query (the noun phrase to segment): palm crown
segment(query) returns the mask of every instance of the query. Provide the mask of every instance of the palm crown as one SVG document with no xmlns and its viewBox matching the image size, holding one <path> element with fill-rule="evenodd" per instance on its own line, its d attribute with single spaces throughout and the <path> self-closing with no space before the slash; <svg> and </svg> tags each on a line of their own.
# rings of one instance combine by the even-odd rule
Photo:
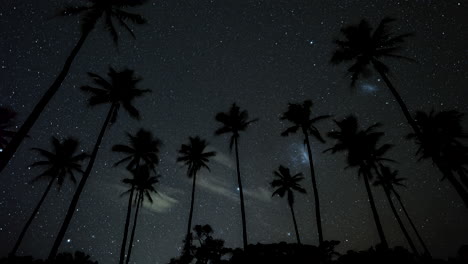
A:
<svg viewBox="0 0 468 264">
<path fill-rule="evenodd" d="M 207 164 L 209 162 L 209 158 L 215 156 L 216 152 L 211 151 L 209 152 L 205 152 L 205 148 L 207 147 L 207 142 L 201 139 L 197 136 L 198 137 L 189 137 L 190 144 L 182 144 L 179 152 L 180 156 L 177 159 L 178 162 L 184 162 L 188 166 L 187 173 L 188 177 L 192 177 L 203 167 L 210 170 Z"/>
<path fill-rule="evenodd" d="M 139 166 L 141 160 L 145 165 L 149 166 L 150 169 L 154 169 L 157 164 L 159 164 L 159 158 L 158 156 L 162 142 L 157 138 L 155 138 L 151 132 L 143 129 L 140 129 L 135 136 L 128 133 L 127 134 L 130 144 L 128 145 L 117 144 L 112 147 L 112 150 L 127 155 L 126 157 L 115 163 L 115 167 L 116 166 L 125 162 L 129 162 L 126 169 L 134 169 Z"/>
<path fill-rule="evenodd" d="M 319 130 L 313 125 L 318 121 L 325 119 L 329 117 L 329 115 L 324 115 L 313 118 L 310 117 L 311 113 L 312 101 L 306 100 L 301 104 L 289 104 L 287 111 L 283 113 L 282 120 L 287 120 L 294 124 L 294 125 L 288 128 L 280 134 L 283 136 L 287 136 L 291 133 L 296 133 L 298 129 L 302 128 L 304 132 L 312 135 L 322 142 L 324 142 L 324 140 L 320 134 Z"/>
<path fill-rule="evenodd" d="M 294 175 L 291 175 L 289 168 L 283 167 L 285 166 L 280 165 L 278 170 L 274 172 L 275 179 L 271 182 L 271 186 L 278 189 L 276 189 L 271 196 L 278 195 L 283 198 L 287 192 L 288 203 L 292 205 L 294 202 L 294 196 L 293 191 L 297 191 L 301 193 L 306 193 L 306 190 L 300 186 L 299 182 L 303 180 L 304 178 L 302 173 L 298 173 Z"/>
<path fill-rule="evenodd" d="M 78 147 L 78 141 L 72 138 L 68 138 L 61 142 L 54 136 L 52 139 L 53 150 L 52 152 L 39 148 L 32 148 L 45 158 L 44 160 L 37 161 L 32 164 L 31 167 L 40 166 L 45 166 L 46 168 L 43 173 L 42 173 L 33 180 L 37 180 L 46 177 L 50 177 L 57 178 L 58 185 L 61 186 L 68 175 L 72 182 L 76 184 L 76 179 L 74 175 L 75 172 L 82 173 L 81 162 L 89 156 L 85 153 L 76 154 Z"/>
<path fill-rule="evenodd" d="M 341 29 L 344 39 L 342 40 L 335 40 L 337 47 L 332 57 L 331 62 L 337 64 L 353 61 L 353 63 L 348 69 L 352 80 L 351 85 L 354 86 L 355 82 L 361 75 L 366 77 L 370 74 L 369 65 L 372 64 L 379 71 L 386 73 L 390 70 L 381 60 L 383 58 L 391 58 L 412 60 L 397 53 L 403 49 L 401 45 L 410 34 L 393 35 L 388 24 L 396 20 L 391 18 L 384 18 L 375 30 L 374 30 L 366 20 L 361 20 L 359 24 L 345 27 Z"/>
<path fill-rule="evenodd" d="M 402 183 L 407 179 L 398 177 L 398 170 L 393 170 L 389 167 L 381 165 L 380 168 L 380 173 L 374 183 L 375 186 L 381 185 L 389 189 L 387 190 L 392 190 L 394 185 L 395 186 L 401 186 L 405 187 L 406 186 Z"/>
<path fill-rule="evenodd" d="M 88 0 L 89 5 L 75 6 L 67 6 L 60 11 L 60 16 L 81 15 L 81 26 L 83 32 L 88 32 L 92 30 L 98 20 L 102 17 L 104 17 L 104 23 L 106 28 L 110 33 L 113 39 L 114 43 L 118 43 L 118 34 L 114 24 L 114 20 L 124 28 L 135 38 L 133 31 L 130 28 L 127 23 L 130 22 L 138 24 L 145 24 L 146 20 L 142 16 L 122 10 L 122 8 L 139 6 L 146 2 L 146 0 Z"/>
<path fill-rule="evenodd" d="M 238 139 L 240 131 L 245 131 L 250 124 L 257 121 L 259 119 L 248 120 L 248 112 L 245 110 L 240 112 L 240 109 L 235 103 L 233 103 L 228 113 L 221 112 L 216 115 L 215 119 L 223 124 L 223 126 L 216 130 L 214 134 L 219 135 L 226 133 L 232 133 L 230 145 L 231 150 L 234 143 L 234 140 Z"/>
<path fill-rule="evenodd" d="M 82 86 L 81 90 L 92 94 L 88 100 L 90 106 L 94 106 L 100 104 L 112 104 L 116 106 L 112 115 L 111 123 L 112 123 L 116 120 L 119 107 L 121 106 L 128 112 L 131 117 L 138 119 L 140 118 L 139 112 L 132 104 L 134 99 L 150 91 L 147 89 L 139 89 L 135 86 L 142 79 L 135 77 L 133 70 L 125 69 L 119 72 L 110 67 L 108 75 L 110 77 L 110 81 L 105 80 L 103 77 L 93 73 L 87 73 L 98 87 L 88 86 Z"/>
<path fill-rule="evenodd" d="M 130 171 L 132 175 L 132 178 L 126 178 L 121 181 L 124 183 L 130 185 L 142 196 L 146 196 L 147 200 L 151 203 L 153 203 L 153 200 L 151 196 L 152 193 L 157 193 L 154 185 L 158 183 L 160 176 L 151 176 L 151 170 L 148 166 L 144 165 Z M 123 193 L 130 193 L 131 189 Z"/>
</svg>

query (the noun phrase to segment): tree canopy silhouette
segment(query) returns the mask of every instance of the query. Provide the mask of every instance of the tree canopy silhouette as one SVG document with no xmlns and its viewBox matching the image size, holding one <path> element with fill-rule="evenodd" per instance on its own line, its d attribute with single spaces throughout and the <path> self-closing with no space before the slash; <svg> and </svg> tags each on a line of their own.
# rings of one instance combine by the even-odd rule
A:
<svg viewBox="0 0 468 264">
<path fill-rule="evenodd" d="M 104 18 L 105 27 L 111 34 L 116 45 L 118 40 L 118 35 L 114 25 L 113 18 L 135 38 L 134 34 L 127 23 L 130 22 L 137 24 L 143 24 L 147 22 L 142 16 L 122 10 L 128 7 L 135 7 L 144 4 L 147 0 L 87 0 L 85 5 L 77 6 L 65 6 L 58 14 L 62 16 L 81 15 L 81 36 L 76 45 L 68 56 L 62 69 L 53 83 L 44 94 L 13 138 L 4 151 L 0 153 L 0 172 L 4 169 L 8 162 L 13 156 L 17 149 L 29 132 L 32 127 L 44 110 L 47 105 L 56 93 L 65 79 L 76 56 L 81 49 L 84 43 L 100 18 Z"/>
</svg>

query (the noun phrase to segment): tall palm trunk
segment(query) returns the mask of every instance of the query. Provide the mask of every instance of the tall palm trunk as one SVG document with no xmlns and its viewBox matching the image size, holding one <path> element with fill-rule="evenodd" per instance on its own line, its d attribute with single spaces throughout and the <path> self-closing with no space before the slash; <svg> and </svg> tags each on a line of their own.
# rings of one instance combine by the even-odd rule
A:
<svg viewBox="0 0 468 264">
<path fill-rule="evenodd" d="M 399 202 L 400 206 L 405 214 L 416 235 L 420 243 L 424 249 L 426 255 L 430 257 L 431 255 L 427 247 L 422 238 L 417 230 L 417 229 L 409 215 L 403 203 L 402 202 L 400 195 L 393 189 L 392 191 Z"/>
<path fill-rule="evenodd" d="M 444 169 L 443 166 L 439 165 L 438 166 L 439 168 L 455 189 L 459 195 L 462 199 L 466 207 L 468 208 L 468 194 L 467 190 L 464 189 L 462 185 L 455 177 L 452 172 L 448 169 Z"/>
<path fill-rule="evenodd" d="M 125 255 L 125 251 L 127 240 L 129 225 L 131 217 L 131 213 L 132 203 L 135 187 L 132 185 L 129 199 L 128 203 L 126 219 L 124 230 L 124 234 L 120 253 L 119 264 L 123 264 L 124 263 Z"/>
<path fill-rule="evenodd" d="M 35 217 L 43 203 L 51 188 L 53 184 L 53 183 L 56 179 L 54 176 L 50 181 L 40 200 L 36 206 L 33 212 L 23 228 L 11 252 L 10 251 L 10 256 L 15 256 L 18 249 L 23 239 L 25 234 Z"/>
<path fill-rule="evenodd" d="M 187 231 L 186 238 L 185 249 L 184 249 L 186 254 L 188 254 L 190 245 L 190 239 L 189 239 L 192 221 L 193 212 L 194 206 L 195 193 L 196 181 L 196 172 L 193 177 L 192 191 L 191 200 L 191 205 L 189 215 Z"/>
<path fill-rule="evenodd" d="M 320 204 L 317 185 L 314 166 L 313 161 L 311 149 L 308 135 L 306 130 L 303 127 L 303 131 L 305 138 L 305 142 L 306 142 L 309 160 L 309 163 L 311 174 L 312 183 L 314 196 L 315 204 L 315 208 L 317 227 L 319 238 L 319 244 L 320 246 L 323 242 L 323 234 L 321 222 Z"/>
<path fill-rule="evenodd" d="M 242 225 L 243 231 L 243 246 L 244 250 L 247 250 L 248 241 L 247 240 L 246 221 L 245 214 L 244 201 L 242 184 L 241 179 L 239 161 L 238 146 L 238 142 L 237 137 L 234 138 L 235 144 L 236 161 L 237 171 L 238 183 L 240 196 L 241 208 Z"/>
<path fill-rule="evenodd" d="M 130 260 L 132 250 L 133 246 L 134 236 L 135 238 L 135 232 L 137 224 L 138 214 L 139 216 L 139 210 L 143 203 L 143 193 L 140 193 L 139 195 L 139 199 L 137 203 L 137 206 L 134 217 L 134 221 L 132 229 L 131 238 L 130 236 L 129 246 L 127 254 L 126 264 L 128 264 Z"/>
<path fill-rule="evenodd" d="M 413 118 L 412 117 L 406 105 L 401 97 L 398 92 L 388 78 L 385 72 L 383 72 L 380 68 L 376 66 L 375 62 L 373 62 L 373 65 L 375 69 L 380 75 L 395 98 L 401 109 L 405 117 L 419 139 L 421 135 L 421 132 L 417 124 Z"/>
<path fill-rule="evenodd" d="M 367 193 L 368 195 L 369 201 L 373 215 L 374 220 L 376 225 L 379 236 L 382 246 L 386 249 L 388 248 L 388 244 L 382 227 L 378 213 L 376 208 L 375 203 L 370 186 L 369 181 L 369 176 L 370 172 L 365 169 L 363 170 L 364 174 L 363 176 Z"/>
<path fill-rule="evenodd" d="M 58 249 L 64 237 L 73 216 L 81 194 L 85 186 L 86 182 L 90 175 L 95 161 L 104 135 L 107 128 L 109 124 L 114 111 L 117 105 L 116 104 L 112 104 L 109 110 L 106 118 L 104 122 L 95 144 L 87 167 L 82 177 L 73 197 L 62 225 L 51 250 L 49 254 L 48 259 L 52 261 L 55 257 L 58 251 Z"/>
<path fill-rule="evenodd" d="M 419 255 L 417 250 L 415 246 L 413 241 L 409 235 L 398 213 L 392 200 L 390 192 L 387 187 L 386 188 L 383 184 L 382 187 L 384 190 L 386 196 L 391 208 L 394 215 L 404 235 L 414 254 Z"/>
<path fill-rule="evenodd" d="M 301 244 L 300 238 L 297 225 L 295 214 L 293 207 L 293 204 L 292 203 L 288 203 L 290 208 L 293 220 L 296 236 L 297 242 L 299 244 Z"/>
<path fill-rule="evenodd" d="M 57 92 L 66 77 L 73 62 L 76 56 L 82 47 L 89 34 L 92 31 L 90 30 L 83 32 L 79 40 L 66 60 L 64 65 L 60 73 L 57 77 L 54 82 L 45 93 L 40 100 L 36 105 L 28 117 L 18 131 L 11 140 L 4 150 L 0 154 L 0 172 L 6 167 L 8 163 L 15 153 L 19 146 L 27 135 L 34 124 L 42 113 L 46 106 Z"/>
</svg>

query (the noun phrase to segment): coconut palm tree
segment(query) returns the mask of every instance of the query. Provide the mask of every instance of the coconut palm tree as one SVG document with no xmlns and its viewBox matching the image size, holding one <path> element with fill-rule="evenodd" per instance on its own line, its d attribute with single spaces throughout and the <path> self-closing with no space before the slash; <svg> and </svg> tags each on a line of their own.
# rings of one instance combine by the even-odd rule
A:
<svg viewBox="0 0 468 264">
<path fill-rule="evenodd" d="M 352 63 L 348 70 L 351 76 L 351 86 L 354 87 L 355 83 L 361 76 L 368 77 L 371 72 L 369 68 L 373 68 L 378 73 L 389 89 L 392 94 L 395 98 L 408 122 L 417 135 L 419 130 L 406 105 L 396 89 L 388 78 L 389 68 L 382 60 L 387 58 L 400 59 L 410 61 L 414 60 L 397 53 L 403 49 L 402 45 L 406 39 L 413 35 L 408 33 L 395 35 L 389 25 L 396 19 L 388 18 L 382 19 L 375 31 L 365 19 L 361 20 L 359 24 L 344 27 L 340 30 L 345 39 L 334 40 L 337 47 L 331 58 L 331 62 L 336 65 L 343 63 Z"/>
<path fill-rule="evenodd" d="M 89 156 L 85 153 L 81 153 L 77 154 L 78 146 L 79 144 L 77 140 L 72 138 L 65 138 L 62 142 L 55 137 L 52 137 L 52 143 L 53 149 L 51 152 L 40 148 L 33 148 L 32 150 L 39 152 L 38 153 L 43 159 L 35 162 L 29 166 L 34 167 L 39 166 L 45 168 L 43 172 L 33 179 L 33 182 L 43 179 L 47 179 L 49 182 L 42 196 L 22 230 L 13 248 L 10 253 L 11 257 L 15 255 L 23 239 L 26 232 L 37 214 L 49 192 L 54 182 L 56 182 L 59 188 L 62 186 L 66 178 L 68 178 L 74 183 L 76 183 L 75 173 L 83 173 L 81 166 L 81 162 Z"/>
<path fill-rule="evenodd" d="M 301 244 L 300 238 L 298 230 L 293 206 L 294 204 L 294 191 L 302 193 L 306 193 L 305 189 L 301 187 L 299 182 L 303 180 L 304 178 L 302 173 L 298 173 L 294 175 L 291 175 L 289 168 L 283 167 L 285 166 L 280 165 L 277 171 L 274 171 L 273 175 L 277 177 L 270 183 L 273 188 L 278 188 L 273 192 L 272 196 L 277 195 L 283 198 L 287 193 L 288 204 L 290 208 L 293 220 L 296 235 L 297 243 Z"/>
<path fill-rule="evenodd" d="M 85 5 L 77 6 L 67 6 L 60 11 L 59 15 L 64 16 L 80 15 L 81 32 L 81 36 L 77 43 L 67 58 L 61 71 L 57 76 L 54 82 L 45 93 L 33 109 L 31 113 L 2 153 L 0 153 L 0 172 L 4 169 L 24 139 L 47 105 L 56 93 L 65 79 L 75 58 L 89 35 L 93 30 L 97 22 L 102 18 L 106 28 L 110 33 L 113 39 L 114 43 L 118 43 L 118 34 L 114 24 L 116 22 L 129 32 L 135 38 L 134 34 L 127 23 L 143 24 L 147 21 L 141 16 L 123 10 L 128 7 L 134 7 L 142 5 L 147 0 L 109 0 L 105 1 L 99 0 L 87 0 Z"/>
<path fill-rule="evenodd" d="M 154 185 L 158 183 L 160 176 L 151 176 L 152 171 L 149 166 L 143 165 L 136 169 L 132 170 L 133 179 L 128 179 L 124 180 L 124 183 L 130 184 L 131 188 L 128 192 L 135 188 L 136 194 L 135 201 L 136 205 L 136 209 L 135 213 L 131 236 L 130 237 L 129 246 L 127 254 L 126 264 L 128 264 L 130 260 L 137 223 L 139 212 L 145 201 L 146 200 L 151 203 L 153 203 L 153 199 L 151 195 L 157 192 Z"/>
<path fill-rule="evenodd" d="M 3 152 L 3 150 L 8 143 L 9 139 L 11 139 L 15 134 L 15 132 L 11 130 L 13 127 L 17 113 L 10 108 L 6 107 L 0 107 L 0 152 Z"/>
<path fill-rule="evenodd" d="M 419 255 L 415 245 L 401 219 L 396 209 L 392 199 L 391 194 L 392 176 L 392 172 L 389 167 L 384 166 L 380 164 L 380 169 L 376 165 L 374 168 L 377 175 L 377 179 L 373 183 L 374 186 L 381 186 L 383 189 L 389 203 L 391 209 L 399 225 L 399 226 L 403 233 L 410 247 L 414 254 Z M 398 180 L 400 179 L 393 178 L 393 180 Z"/>
<path fill-rule="evenodd" d="M 459 172 L 463 182 L 464 174 L 462 168 L 466 165 L 466 161 L 462 158 L 467 156 L 463 149 L 466 148 L 460 140 L 467 138 L 468 134 L 464 131 L 461 123 L 463 116 L 460 112 L 453 110 L 447 111 L 425 113 L 420 111 L 416 113 L 416 122 L 420 130 L 419 136 L 414 133 L 408 135 L 408 139 L 414 139 L 419 148 L 416 154 L 419 155 L 419 159 L 430 159 L 439 169 L 443 174 L 444 178 L 448 180 L 462 199 L 468 209 L 468 189 L 465 189 L 461 183 L 456 178 L 453 172 Z"/>
<path fill-rule="evenodd" d="M 419 233 L 404 205 L 402 201 L 401 197 L 395 188 L 395 186 L 399 186 L 406 187 L 403 182 L 407 179 L 398 177 L 398 170 L 392 170 L 386 166 L 380 165 L 381 171 L 377 179 L 374 183 L 374 185 L 378 185 L 385 186 L 388 192 L 394 195 L 398 201 L 398 202 L 417 237 L 425 252 L 424 254 L 430 257 L 431 255 L 427 247 Z"/>
<path fill-rule="evenodd" d="M 108 112 L 97 139 L 90 157 L 90 160 L 81 180 L 73 197 L 65 218 L 51 250 L 49 254 L 49 260 L 53 260 L 64 237 L 77 206 L 81 194 L 85 186 L 87 180 L 90 175 L 100 147 L 104 135 L 109 125 L 116 122 L 119 109 L 123 107 L 132 118 L 139 119 L 140 117 L 139 111 L 133 106 L 134 99 L 142 96 L 150 90 L 139 89 L 135 86 L 142 79 L 135 77 L 133 70 L 125 69 L 121 71 L 116 71 L 111 67 L 108 74 L 110 81 L 105 80 L 103 77 L 93 73 L 88 73 L 98 87 L 86 86 L 82 86 L 81 90 L 91 94 L 88 102 L 90 106 L 94 106 L 104 104 L 110 104 Z"/>
<path fill-rule="evenodd" d="M 158 138 L 155 138 L 151 132 L 140 128 L 136 135 L 126 134 L 131 144 L 127 145 L 119 144 L 113 146 L 112 149 L 115 152 L 126 154 L 126 157 L 115 163 L 114 166 L 117 166 L 126 162 L 128 162 L 127 169 L 130 170 L 139 168 L 141 161 L 145 167 L 146 166 L 154 170 L 156 165 L 159 164 L 159 151 L 162 144 Z M 120 264 L 123 264 L 125 256 L 125 249 L 127 242 L 128 232 L 131 215 L 132 201 L 134 197 L 134 191 L 135 185 L 133 185 L 130 192 L 127 210 L 126 220 L 124 228 L 124 232 L 119 261 Z"/>
<path fill-rule="evenodd" d="M 301 104 L 289 104 L 287 111 L 283 113 L 281 120 L 289 120 L 293 125 L 280 134 L 283 136 L 287 136 L 292 133 L 296 133 L 299 129 L 303 134 L 305 143 L 307 147 L 309 164 L 312 182 L 315 204 L 315 210 L 319 241 L 319 245 L 323 243 L 323 234 L 321 221 L 320 204 L 316 179 L 316 175 L 314 167 L 312 153 L 309 138 L 309 134 L 319 141 L 323 143 L 325 142 L 315 124 L 319 121 L 331 117 L 328 115 L 324 115 L 313 118 L 310 117 L 311 113 L 312 101 L 306 100 Z"/>
<path fill-rule="evenodd" d="M 390 147 L 390 145 L 384 145 L 380 147 L 377 147 L 377 143 L 384 133 L 374 131 L 379 125 L 378 123 L 364 130 L 359 129 L 357 118 L 351 115 L 340 121 L 334 120 L 339 129 L 327 133 L 329 137 L 337 141 L 333 147 L 326 150 L 333 153 L 346 151 L 348 167 L 358 167 L 358 175 L 364 179 L 365 186 L 369 199 L 369 201 L 381 243 L 384 248 L 388 248 L 388 244 L 385 236 L 375 204 L 369 181 L 371 180 L 372 176 L 371 170 L 375 163 L 389 160 L 383 157 L 383 155 Z"/>
<path fill-rule="evenodd" d="M 191 204 L 189 214 L 187 232 L 185 242 L 185 252 L 188 253 L 190 242 L 189 238 L 190 234 L 194 205 L 195 194 L 196 178 L 198 171 L 205 167 L 209 172 L 210 170 L 207 164 L 210 158 L 215 156 L 217 152 L 210 151 L 206 152 L 205 150 L 208 144 L 198 136 L 195 137 L 189 137 L 189 144 L 182 144 L 178 154 L 181 155 L 177 158 L 177 162 L 183 162 L 187 167 L 187 176 L 193 179 L 192 187 Z"/>
<path fill-rule="evenodd" d="M 238 142 L 240 135 L 239 133 L 246 130 L 252 123 L 257 121 L 258 119 L 249 120 L 248 113 L 246 110 L 241 111 L 239 107 L 234 103 L 231 107 L 227 113 L 223 112 L 217 113 L 215 119 L 223 125 L 215 131 L 215 135 L 219 135 L 227 133 L 232 133 L 229 146 L 231 150 L 233 146 L 235 147 L 237 174 L 241 207 L 241 212 L 243 232 L 243 245 L 245 251 L 248 244 L 247 237 L 247 233 L 245 213 L 244 205 L 243 190 L 240 172 Z"/>
</svg>

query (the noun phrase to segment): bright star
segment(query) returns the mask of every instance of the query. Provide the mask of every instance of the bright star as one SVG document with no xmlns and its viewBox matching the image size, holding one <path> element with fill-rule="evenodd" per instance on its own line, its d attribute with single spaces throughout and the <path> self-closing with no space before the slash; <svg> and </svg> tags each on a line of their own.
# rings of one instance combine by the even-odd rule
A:
<svg viewBox="0 0 468 264">
<path fill-rule="evenodd" d="M 69 243 L 71 242 L 71 239 L 67 239 L 66 242 Z"/>
</svg>

